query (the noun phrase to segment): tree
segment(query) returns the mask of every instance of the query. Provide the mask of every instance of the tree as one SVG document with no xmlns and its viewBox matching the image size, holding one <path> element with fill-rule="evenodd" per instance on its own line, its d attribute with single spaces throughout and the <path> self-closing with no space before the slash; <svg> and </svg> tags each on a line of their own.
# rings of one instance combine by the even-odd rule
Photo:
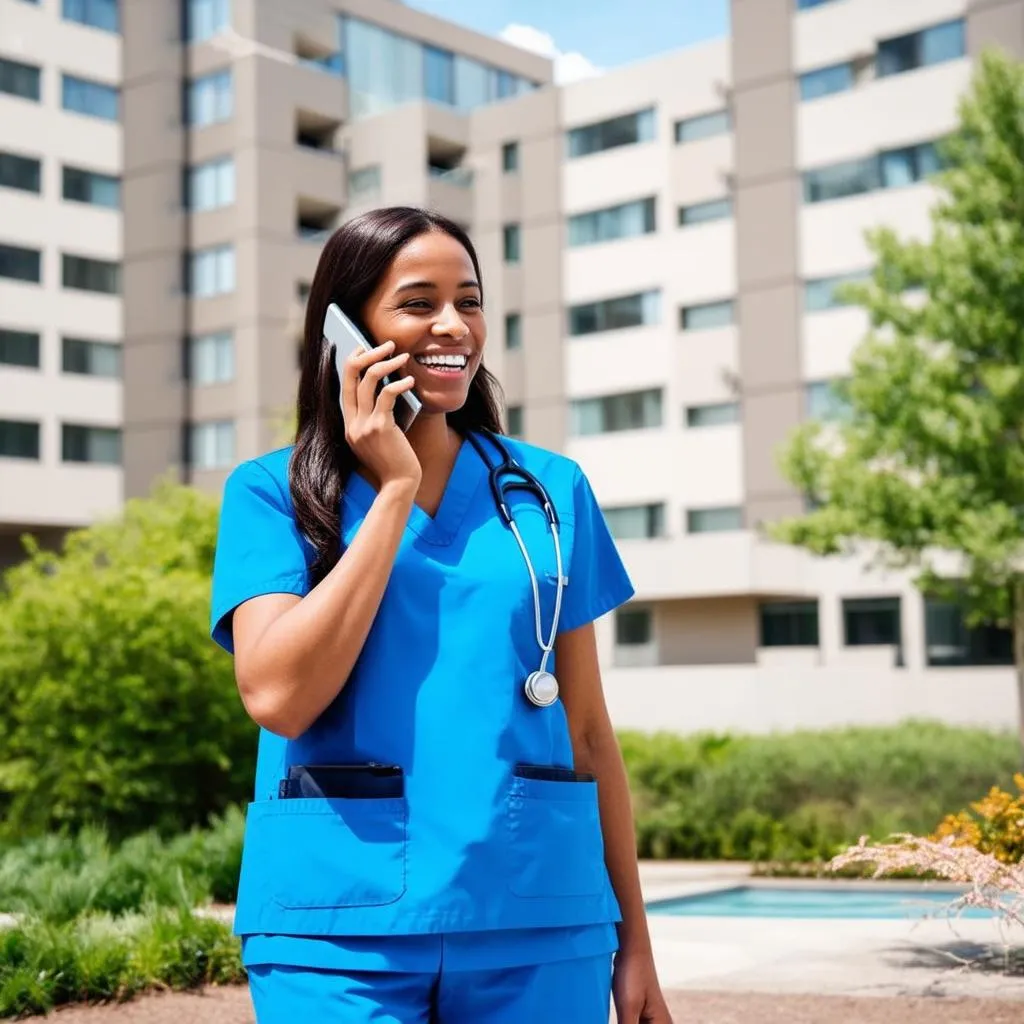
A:
<svg viewBox="0 0 1024 1024">
<path fill-rule="evenodd" d="M 0 815 L 6 831 L 25 834 L 98 822 L 119 836 L 152 826 L 168 832 L 200 823 L 229 804 L 245 798 L 250 786 L 257 733 L 237 697 L 231 660 L 208 639 L 210 579 L 217 524 L 217 502 L 191 489 L 164 482 L 149 499 L 129 500 L 119 518 L 68 535 L 61 553 L 44 552 L 30 544 L 26 561 L 6 572 L 0 596 Z"/>
<path fill-rule="evenodd" d="M 958 129 L 940 146 L 944 168 L 934 179 L 940 196 L 932 211 L 932 232 L 929 241 L 901 240 L 887 227 L 870 232 L 867 240 L 876 260 L 870 281 L 845 287 L 849 298 L 869 313 L 870 331 L 854 356 L 851 377 L 839 386 L 847 409 L 836 423 L 803 423 L 782 454 L 782 472 L 797 487 L 820 503 L 814 512 L 769 526 L 769 535 L 824 556 L 854 549 L 869 550 L 877 563 L 912 570 L 921 591 L 958 602 L 969 624 L 987 621 L 1013 626 L 1021 743 L 1024 751 L 1024 290 L 1024 67 L 1001 54 L 985 53 L 960 104 Z"/>
</svg>

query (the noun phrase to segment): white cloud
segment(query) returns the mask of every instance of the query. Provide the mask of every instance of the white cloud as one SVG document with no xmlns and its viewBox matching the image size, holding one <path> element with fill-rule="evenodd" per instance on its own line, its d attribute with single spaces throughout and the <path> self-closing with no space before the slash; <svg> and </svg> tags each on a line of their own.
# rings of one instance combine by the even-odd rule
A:
<svg viewBox="0 0 1024 1024">
<path fill-rule="evenodd" d="M 511 44 L 552 59 L 554 63 L 554 75 L 556 83 L 561 84 L 597 76 L 603 73 L 603 69 L 597 67 L 581 53 L 575 51 L 565 52 L 559 49 L 551 35 L 533 26 L 511 23 L 500 32 L 500 38 Z"/>
</svg>

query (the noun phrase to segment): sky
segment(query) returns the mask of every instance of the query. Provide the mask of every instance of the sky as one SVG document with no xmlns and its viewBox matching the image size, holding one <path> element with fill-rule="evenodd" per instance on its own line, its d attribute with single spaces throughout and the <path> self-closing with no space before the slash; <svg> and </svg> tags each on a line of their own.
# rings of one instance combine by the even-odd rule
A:
<svg viewBox="0 0 1024 1024">
<path fill-rule="evenodd" d="M 728 0 L 404 0 L 410 6 L 556 58 L 556 79 L 569 82 L 611 68 L 726 34 L 728 25 Z"/>
</svg>

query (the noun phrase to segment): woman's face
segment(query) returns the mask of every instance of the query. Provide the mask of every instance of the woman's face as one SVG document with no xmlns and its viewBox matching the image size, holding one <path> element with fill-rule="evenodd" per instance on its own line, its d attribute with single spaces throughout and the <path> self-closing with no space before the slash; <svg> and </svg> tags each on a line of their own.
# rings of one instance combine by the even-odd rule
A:
<svg viewBox="0 0 1024 1024">
<path fill-rule="evenodd" d="M 458 410 L 465 403 L 470 383 L 481 362 L 486 338 L 486 326 L 482 310 L 480 284 L 468 253 L 457 240 L 439 230 L 416 236 L 400 250 L 362 312 L 363 321 L 376 343 L 394 341 L 395 353 L 411 353 L 403 372 L 415 378 L 414 391 L 423 404 L 423 413 L 448 413 Z"/>
</svg>

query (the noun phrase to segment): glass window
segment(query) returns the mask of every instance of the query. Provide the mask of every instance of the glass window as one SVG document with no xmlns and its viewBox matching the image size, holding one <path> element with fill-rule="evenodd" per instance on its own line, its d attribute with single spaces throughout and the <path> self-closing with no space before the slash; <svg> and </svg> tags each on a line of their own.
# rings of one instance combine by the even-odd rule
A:
<svg viewBox="0 0 1024 1024">
<path fill-rule="evenodd" d="M 728 110 L 722 110 L 678 121 L 675 125 L 675 143 L 686 143 L 728 133 L 731 129 L 731 118 Z"/>
<path fill-rule="evenodd" d="M 207 162 L 193 167 L 188 170 L 185 181 L 185 206 L 198 211 L 213 209 L 232 204 L 235 200 L 235 166 L 233 158 L 229 157 Z"/>
<path fill-rule="evenodd" d="M 967 625 L 963 609 L 955 603 L 925 597 L 925 628 L 926 660 L 929 667 L 1000 665 L 1013 665 L 1013 629 L 991 624 Z"/>
<path fill-rule="evenodd" d="M 809 280 L 804 283 L 804 304 L 806 312 L 819 312 L 849 305 L 838 293 L 843 285 L 869 281 L 871 277 L 870 271 L 858 271 L 841 275 Z"/>
<path fill-rule="evenodd" d="M 660 323 L 660 290 L 652 291 L 576 305 L 569 308 L 569 335 L 574 336 Z"/>
<path fill-rule="evenodd" d="M 62 105 L 65 110 L 112 121 L 117 121 L 119 117 L 119 93 L 116 87 L 66 74 L 62 74 Z"/>
<path fill-rule="evenodd" d="M 508 406 L 507 413 L 508 436 L 519 438 L 523 437 L 524 429 L 524 418 L 522 405 Z"/>
<path fill-rule="evenodd" d="M 40 355 L 41 339 L 39 333 L 26 331 L 0 328 L 0 365 L 13 366 L 32 368 L 39 368 L 41 364 Z"/>
<path fill-rule="evenodd" d="M 880 164 L 881 186 L 885 188 L 903 187 L 920 181 L 941 170 L 941 161 L 935 143 L 924 143 L 917 145 L 884 152 L 880 156 Z"/>
<path fill-rule="evenodd" d="M 710 427 L 738 423 L 740 418 L 740 406 L 738 402 L 725 402 L 686 407 L 686 426 L 694 428 Z"/>
<path fill-rule="evenodd" d="M 522 338 L 521 317 L 519 313 L 510 313 L 505 316 L 504 326 L 505 330 L 505 348 L 509 350 L 513 350 L 521 348 L 522 344 Z"/>
<path fill-rule="evenodd" d="M 853 89 L 855 82 L 854 68 L 849 62 L 826 67 L 802 74 L 799 79 L 800 97 L 802 101 L 810 101 Z"/>
<path fill-rule="evenodd" d="M 197 251 L 191 255 L 189 262 L 188 287 L 191 294 L 197 297 L 207 297 L 234 292 L 236 280 L 235 253 L 232 245 L 221 245 Z"/>
<path fill-rule="evenodd" d="M 38 102 L 41 98 L 41 72 L 40 67 L 0 57 L 0 92 Z"/>
<path fill-rule="evenodd" d="M 468 111 L 491 102 L 496 96 L 496 79 L 491 69 L 475 60 L 461 55 L 455 55 L 454 62 L 455 100 L 458 108 L 463 111 Z"/>
<path fill-rule="evenodd" d="M 686 513 L 687 533 L 693 533 L 726 532 L 743 530 L 743 510 L 739 507 L 713 507 L 715 508 L 688 509 Z"/>
<path fill-rule="evenodd" d="M 879 187 L 880 183 L 879 161 L 873 156 L 803 172 L 804 202 L 811 203 L 832 200 L 869 192 Z"/>
<path fill-rule="evenodd" d="M 649 539 L 664 536 L 664 504 L 646 504 L 644 505 L 624 506 L 601 509 L 612 536 L 617 540 L 636 539 Z"/>
<path fill-rule="evenodd" d="M 343 21 L 344 49 L 350 93 L 350 113 L 353 119 L 367 117 L 422 98 L 427 86 L 425 71 L 425 48 L 421 43 L 398 35 L 378 26 L 346 16 Z M 441 86 L 435 67 L 432 88 Z M 440 102 L 452 103 L 453 99 L 441 99 Z"/>
<path fill-rule="evenodd" d="M 426 45 L 423 49 L 424 77 L 424 92 L 427 99 L 433 102 L 448 105 L 455 105 L 454 55 L 450 52 Z"/>
<path fill-rule="evenodd" d="M 195 469 L 205 470 L 226 468 L 232 466 L 235 460 L 235 425 L 233 421 L 224 420 L 192 424 L 189 433 L 189 445 L 188 460 Z"/>
<path fill-rule="evenodd" d="M 121 185 L 119 177 L 67 166 L 64 166 L 62 172 L 62 193 L 64 199 L 92 204 L 116 209 L 120 207 L 120 193 Z"/>
<path fill-rule="evenodd" d="M 653 140 L 656 134 L 655 108 L 648 108 L 641 111 L 628 114 L 596 123 L 572 129 L 567 132 L 567 156 L 572 159 L 627 145 L 636 144 Z"/>
<path fill-rule="evenodd" d="M 230 24 L 230 0 L 188 0 L 186 33 L 188 41 L 199 42 L 210 38 Z"/>
<path fill-rule="evenodd" d="M 849 412 L 849 404 L 836 386 L 838 381 L 825 380 L 812 382 L 805 385 L 805 406 L 806 416 L 810 419 L 825 421 L 835 421 L 845 418 Z"/>
<path fill-rule="evenodd" d="M 796 5 L 798 10 L 804 10 L 813 8 L 834 2 L 836 0 L 796 0 Z"/>
<path fill-rule="evenodd" d="M 119 344 L 64 336 L 62 340 L 62 370 L 66 373 L 113 378 L 120 378 L 122 350 Z"/>
<path fill-rule="evenodd" d="M 592 398 L 573 400 L 571 404 L 571 434 L 578 436 L 586 436 L 595 434 L 660 427 L 662 423 L 662 392 L 659 388 Z"/>
<path fill-rule="evenodd" d="M 818 604 L 817 600 L 788 602 L 768 602 L 760 604 L 760 647 L 815 647 L 819 645 L 819 625 Z"/>
<path fill-rule="evenodd" d="M 379 194 L 381 186 L 381 169 L 379 165 L 366 166 L 352 171 L 349 178 L 349 187 L 350 197 L 356 201 L 367 201 Z"/>
<path fill-rule="evenodd" d="M 232 332 L 226 331 L 202 335 L 191 338 L 188 347 L 188 368 L 189 380 L 198 385 L 209 385 L 228 382 L 235 378 L 235 365 Z"/>
<path fill-rule="evenodd" d="M 120 266 L 117 262 L 71 255 L 64 253 L 62 257 L 62 284 L 63 288 L 109 294 L 118 294 L 120 290 Z"/>
<path fill-rule="evenodd" d="M 679 226 L 690 226 L 717 220 L 731 218 L 733 214 L 733 200 L 729 197 L 713 200 L 678 208 L 678 220 Z"/>
<path fill-rule="evenodd" d="M 64 19 L 115 33 L 119 32 L 119 23 L 118 0 L 62 0 L 62 15 Z"/>
<path fill-rule="evenodd" d="M 650 609 L 642 607 L 627 607 L 617 609 L 615 613 L 615 645 L 620 646 L 638 646 L 650 644 L 653 639 L 653 617 Z"/>
<path fill-rule="evenodd" d="M 716 328 L 730 325 L 734 323 L 734 303 L 732 299 L 695 305 L 681 308 L 680 313 L 680 325 L 682 330 L 700 330 Z"/>
<path fill-rule="evenodd" d="M 568 246 L 578 246 L 642 236 L 656 231 L 655 201 L 652 197 L 569 217 L 568 226 Z"/>
<path fill-rule="evenodd" d="M 41 283 L 41 251 L 13 245 L 0 244 L 0 278 L 35 283 Z"/>
<path fill-rule="evenodd" d="M 519 142 L 506 142 L 502 147 L 502 170 L 506 173 L 513 173 L 519 170 Z"/>
<path fill-rule="evenodd" d="M 880 42 L 877 49 L 876 62 L 876 73 L 879 78 L 903 73 L 919 68 L 960 58 L 966 53 L 964 25 L 963 19 L 944 23 L 919 31 Z"/>
<path fill-rule="evenodd" d="M 6 187 L 36 193 L 41 193 L 41 160 L 6 152 L 0 152 L 0 187 Z"/>
<path fill-rule="evenodd" d="M 233 81 L 231 69 L 224 69 L 188 82 L 186 91 L 185 116 L 186 123 L 199 127 L 230 120 L 233 115 Z"/>
<path fill-rule="evenodd" d="M 503 227 L 503 258 L 506 263 L 519 263 L 521 256 L 521 234 L 519 224 L 510 224 Z"/>
<path fill-rule="evenodd" d="M 842 605 L 844 628 L 844 642 L 846 646 L 901 645 L 900 597 L 873 598 L 843 599 Z"/>
<path fill-rule="evenodd" d="M 35 422 L 5 419 L 0 419 L 0 458 L 19 458 L 35 460 L 40 459 L 40 424 Z"/>
<path fill-rule="evenodd" d="M 121 463 L 122 438 L 120 429 L 116 428 L 66 424 L 62 425 L 62 461 L 66 462 L 117 465 Z"/>
</svg>

